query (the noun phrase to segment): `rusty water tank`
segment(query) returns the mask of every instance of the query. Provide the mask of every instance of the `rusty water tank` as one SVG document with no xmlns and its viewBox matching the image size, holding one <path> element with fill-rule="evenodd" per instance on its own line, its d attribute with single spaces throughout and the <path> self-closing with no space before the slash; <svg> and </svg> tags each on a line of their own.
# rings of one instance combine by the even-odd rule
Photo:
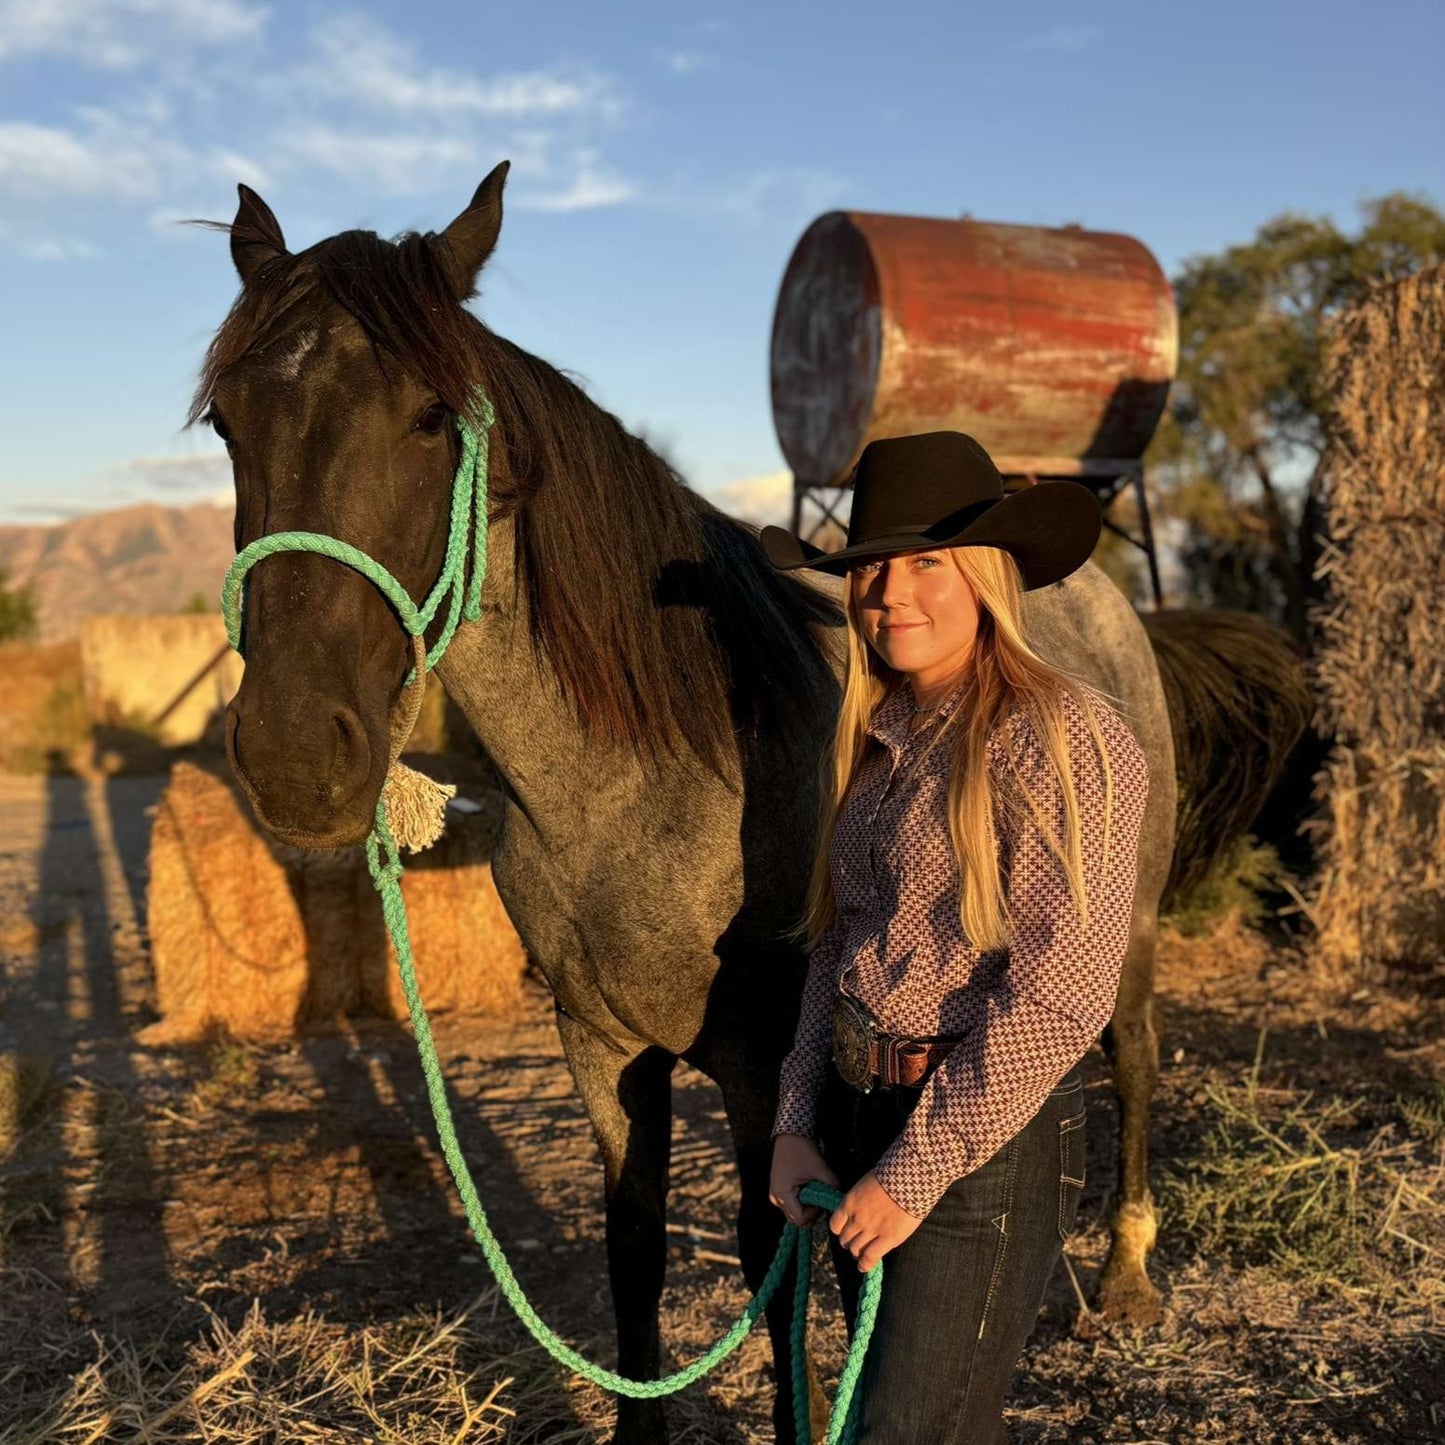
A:
<svg viewBox="0 0 1445 1445">
<path fill-rule="evenodd" d="M 865 444 L 879 437 L 942 429 L 963 430 L 979 439 L 1006 474 L 1081 478 L 1118 476 L 1135 467 L 1163 411 L 1177 356 L 1177 315 L 1170 285 L 1150 251 L 1136 239 L 1117 233 L 839 211 L 817 217 L 800 238 L 787 266 L 775 309 L 771 347 L 772 406 L 779 443 L 799 487 L 844 483 Z"/>
</svg>

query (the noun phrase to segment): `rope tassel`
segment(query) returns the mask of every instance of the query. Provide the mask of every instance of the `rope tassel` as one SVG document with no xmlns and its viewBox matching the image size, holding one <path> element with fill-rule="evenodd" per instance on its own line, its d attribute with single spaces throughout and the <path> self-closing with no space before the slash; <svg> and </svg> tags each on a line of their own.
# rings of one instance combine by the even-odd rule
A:
<svg viewBox="0 0 1445 1445">
<path fill-rule="evenodd" d="M 445 814 L 448 800 L 456 795 L 456 786 L 441 784 L 399 761 L 393 764 L 383 786 L 382 803 L 390 832 L 399 849 L 415 852 L 428 848 L 438 840 L 445 828 Z"/>
</svg>

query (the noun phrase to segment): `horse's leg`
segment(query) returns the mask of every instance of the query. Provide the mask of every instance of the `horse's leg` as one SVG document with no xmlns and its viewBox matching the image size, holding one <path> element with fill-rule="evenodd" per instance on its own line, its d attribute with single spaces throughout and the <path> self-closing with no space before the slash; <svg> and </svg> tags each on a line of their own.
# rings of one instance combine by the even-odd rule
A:
<svg viewBox="0 0 1445 1445">
<path fill-rule="evenodd" d="M 776 1070 L 767 1088 L 758 1076 L 755 1059 L 749 1067 L 749 1051 L 736 1040 L 730 1046 L 712 1047 L 694 1061 L 720 1086 L 734 1147 L 740 1181 L 740 1201 L 737 1219 L 739 1254 L 748 1287 L 756 1293 L 775 1256 L 786 1220 L 768 1198 L 772 1148 L 771 1129 L 776 1107 Z M 772 1347 L 777 1389 L 773 1409 L 775 1445 L 808 1445 L 795 1439 L 793 1406 L 791 1334 L 795 1266 L 790 1264 L 766 1313 Z M 812 1433 L 819 1440 L 826 1434 L 827 1403 L 810 1357 L 807 1362 Z"/>
<path fill-rule="evenodd" d="M 654 1379 L 661 1372 L 658 1311 L 666 1264 L 665 1212 L 671 1137 L 671 1078 L 676 1056 L 639 1042 L 626 1050 L 560 1011 L 556 1019 L 567 1059 L 599 1143 L 605 1171 L 606 1237 L 609 1273 L 617 1326 L 619 1373 L 634 1379 Z M 619 1398 L 615 1445 L 665 1445 L 668 1435 L 662 1401 Z"/>
<path fill-rule="evenodd" d="M 1108 1318 L 1137 1325 L 1154 1324 L 1162 1314 L 1161 1295 L 1146 1274 L 1146 1259 L 1155 1242 L 1158 1229 L 1148 1179 L 1148 1135 L 1150 1103 L 1158 1080 L 1160 1046 L 1153 993 L 1157 923 L 1152 915 L 1143 920 L 1136 917 L 1114 1014 L 1102 1040 L 1112 1064 L 1120 1118 L 1116 1203 L 1111 1220 L 1111 1243 L 1098 1290 L 1098 1306 Z"/>
</svg>

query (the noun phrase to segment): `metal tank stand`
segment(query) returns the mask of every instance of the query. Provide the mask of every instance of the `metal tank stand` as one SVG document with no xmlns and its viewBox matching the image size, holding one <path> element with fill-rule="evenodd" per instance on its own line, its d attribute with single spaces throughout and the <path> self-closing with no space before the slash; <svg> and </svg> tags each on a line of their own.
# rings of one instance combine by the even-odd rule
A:
<svg viewBox="0 0 1445 1445">
<path fill-rule="evenodd" d="M 1048 480 L 1072 480 L 1091 487 L 1104 510 L 1103 525 L 1145 554 L 1155 611 L 1165 607 L 1142 462 L 1131 460 L 1003 457 L 997 459 L 1007 493 Z M 792 498 L 791 531 L 817 545 L 823 545 L 826 529 L 830 523 L 845 533 L 848 525 L 844 504 L 851 489 L 847 485 L 806 483 L 795 477 Z M 1136 536 L 1109 518 L 1110 505 L 1126 487 L 1132 487 L 1138 511 L 1141 536 Z M 805 502 L 815 515 L 805 523 Z"/>
</svg>

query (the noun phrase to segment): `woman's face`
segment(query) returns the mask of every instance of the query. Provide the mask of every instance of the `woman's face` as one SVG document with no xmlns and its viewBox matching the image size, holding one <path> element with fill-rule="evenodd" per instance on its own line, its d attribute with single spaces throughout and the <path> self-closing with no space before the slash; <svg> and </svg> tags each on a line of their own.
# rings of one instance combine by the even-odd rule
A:
<svg viewBox="0 0 1445 1445">
<path fill-rule="evenodd" d="M 856 609 L 867 641 L 889 666 L 924 685 L 942 681 L 961 669 L 972 653 L 980 616 L 976 593 L 945 548 L 892 554 L 854 564 L 849 574 Z"/>
</svg>

